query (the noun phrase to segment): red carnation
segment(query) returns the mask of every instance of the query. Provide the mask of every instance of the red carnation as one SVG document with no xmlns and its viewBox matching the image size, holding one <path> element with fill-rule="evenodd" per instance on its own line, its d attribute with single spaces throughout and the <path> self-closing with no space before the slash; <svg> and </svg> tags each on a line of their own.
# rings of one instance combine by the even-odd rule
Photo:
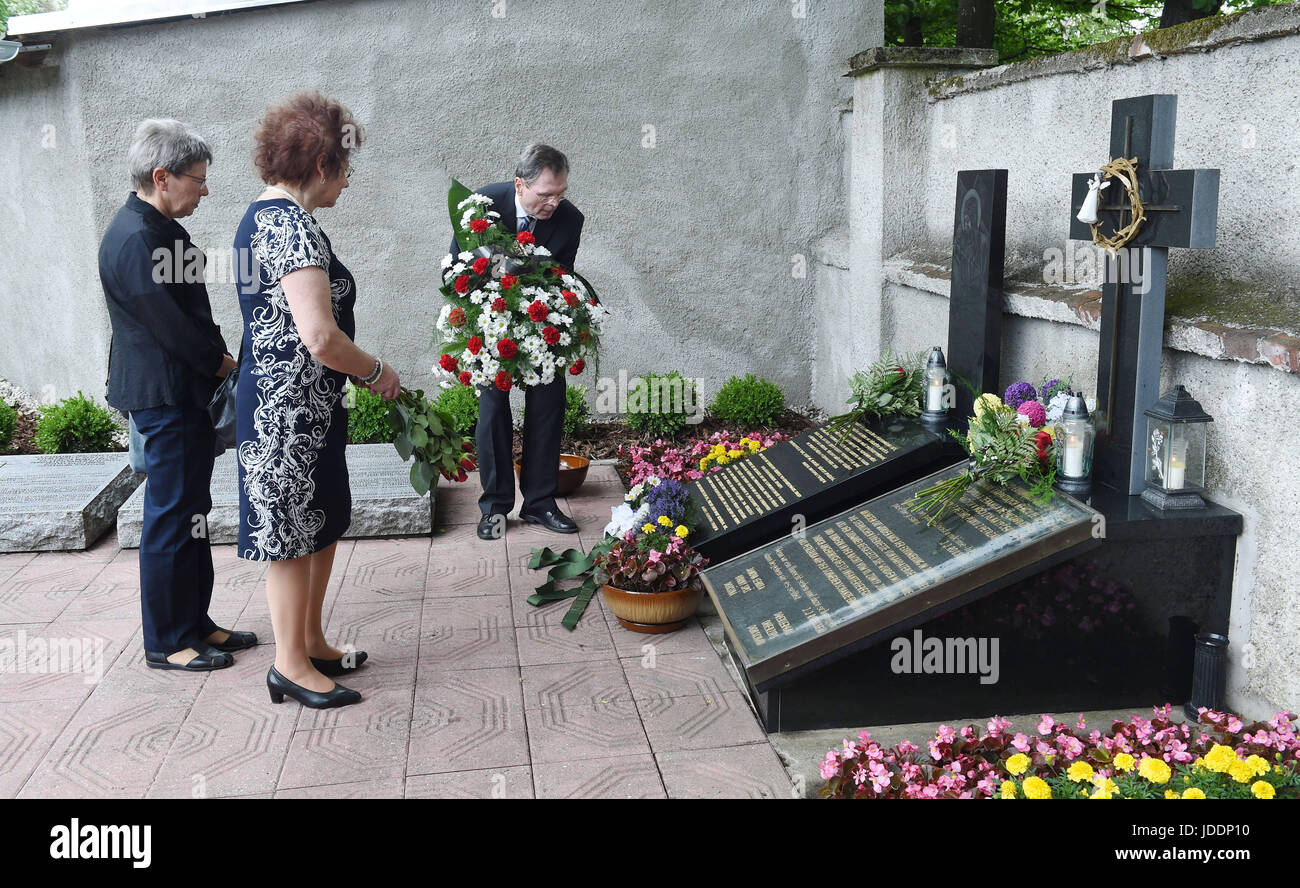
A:
<svg viewBox="0 0 1300 888">
<path fill-rule="evenodd" d="M 477 355 L 483 346 L 483 341 L 481 337 L 477 336 L 472 336 L 467 343 L 467 349 L 472 355 Z"/>
<path fill-rule="evenodd" d="M 475 470 L 476 466 L 472 459 L 466 457 L 461 460 L 460 465 L 464 470 L 469 471 Z"/>
<path fill-rule="evenodd" d="M 536 243 L 536 239 L 532 232 L 528 231 L 518 232 L 516 240 L 521 244 L 531 245 Z"/>
<path fill-rule="evenodd" d="M 505 370 L 500 370 L 495 379 L 495 384 L 497 388 L 503 391 L 509 391 L 512 385 L 512 378 L 510 373 Z"/>
<path fill-rule="evenodd" d="M 491 225 L 490 221 L 483 219 L 474 219 L 469 222 L 471 231 L 477 234 L 481 234 L 487 230 Z"/>
<path fill-rule="evenodd" d="M 463 294 L 467 292 L 469 287 L 469 276 L 462 274 L 457 277 L 455 281 L 455 291 L 458 293 Z"/>
<path fill-rule="evenodd" d="M 458 362 L 456 358 L 449 354 L 443 354 L 440 359 L 440 365 L 445 370 L 453 373 L 457 371 L 458 367 Z"/>
<path fill-rule="evenodd" d="M 462 384 L 467 385 L 471 385 L 471 373 L 468 371 L 462 371 L 459 375 L 459 380 Z"/>
<path fill-rule="evenodd" d="M 550 272 L 557 277 L 561 277 L 567 273 L 563 267 L 556 265 L 551 267 Z"/>
<path fill-rule="evenodd" d="M 517 344 L 508 337 L 499 341 L 497 345 L 498 352 L 501 358 L 508 360 L 514 358 L 517 353 Z M 498 385 L 500 380 L 500 375 L 498 375 Z"/>
<path fill-rule="evenodd" d="M 473 443 L 467 440 L 462 442 L 462 450 L 465 452 L 473 452 Z"/>
<path fill-rule="evenodd" d="M 578 375 L 582 373 L 585 368 L 585 364 L 584 360 L 580 358 L 570 367 L 569 372 L 572 375 Z"/>
<path fill-rule="evenodd" d="M 508 303 L 503 297 L 498 297 L 492 301 L 491 307 L 494 311 L 502 313 L 506 312 L 508 308 Z"/>
<path fill-rule="evenodd" d="M 549 309 L 541 301 L 535 301 L 527 307 L 527 312 L 531 320 L 538 323 L 545 321 L 549 313 Z"/>
<path fill-rule="evenodd" d="M 453 327 L 458 328 L 464 325 L 466 321 L 466 316 L 464 310 L 459 307 L 455 307 L 449 312 L 448 319 L 448 323 Z"/>
<path fill-rule="evenodd" d="M 489 265 L 489 260 L 485 257 L 479 257 L 473 263 L 472 268 L 475 273 L 481 275 L 486 271 Z"/>
<path fill-rule="evenodd" d="M 553 346 L 557 344 L 560 338 L 560 332 L 554 326 L 546 326 L 543 331 L 543 338 L 548 345 Z"/>
<path fill-rule="evenodd" d="M 1040 462 L 1046 462 L 1048 457 L 1047 449 L 1052 445 L 1052 438 L 1049 432 L 1044 431 L 1040 431 L 1034 434 L 1034 441 L 1038 454 Z"/>
<path fill-rule="evenodd" d="M 562 294 L 567 304 L 572 307 L 578 305 L 579 301 L 577 294 L 572 291 L 566 289 L 561 291 Z"/>
<path fill-rule="evenodd" d="M 501 277 L 501 288 L 504 290 L 508 290 L 514 287 L 517 282 L 517 277 L 514 275 L 506 274 Z"/>
</svg>

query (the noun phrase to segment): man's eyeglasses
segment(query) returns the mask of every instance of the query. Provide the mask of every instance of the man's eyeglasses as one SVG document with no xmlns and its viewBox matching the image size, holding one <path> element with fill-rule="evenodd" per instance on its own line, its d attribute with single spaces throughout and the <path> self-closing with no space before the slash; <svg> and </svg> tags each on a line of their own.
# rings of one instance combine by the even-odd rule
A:
<svg viewBox="0 0 1300 888">
<path fill-rule="evenodd" d="M 525 184 L 526 189 L 532 191 L 535 196 L 544 204 L 553 202 L 557 204 L 565 199 L 567 193 L 567 189 L 557 194 L 547 194 L 539 192 L 533 190 L 530 185 Z"/>
</svg>

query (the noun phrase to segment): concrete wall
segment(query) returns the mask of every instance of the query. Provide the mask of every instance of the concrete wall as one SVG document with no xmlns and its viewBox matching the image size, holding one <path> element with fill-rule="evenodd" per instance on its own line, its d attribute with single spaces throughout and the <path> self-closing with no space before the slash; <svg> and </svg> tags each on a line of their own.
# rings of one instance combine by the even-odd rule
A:
<svg viewBox="0 0 1300 888">
<path fill-rule="evenodd" d="M 73 31 L 54 37 L 53 66 L 36 71 L 0 66 L 0 163 L 12 185 L 0 202 L 0 305 L 13 335 L 0 336 L 0 375 L 31 391 L 66 395 L 78 387 L 102 399 L 109 331 L 94 259 L 98 239 L 130 189 L 123 160 L 135 123 L 146 116 L 173 116 L 193 123 L 215 147 L 207 200 L 185 224 L 201 248 L 228 248 L 244 208 L 262 189 L 250 162 L 251 132 L 265 105 L 301 88 L 317 88 L 348 103 L 367 131 L 349 190 L 319 219 L 358 282 L 358 343 L 390 360 L 410 386 L 430 388 L 438 263 L 450 237 L 444 193 L 452 175 L 473 186 L 510 177 L 521 145 L 537 138 L 560 146 L 571 157 L 571 198 L 588 217 L 577 264 L 617 314 L 607 336 L 602 375 L 670 369 L 703 378 L 706 395 L 733 373 L 758 372 L 781 384 L 793 405 L 810 400 L 813 276 L 792 274 L 792 255 L 811 256 L 816 240 L 843 217 L 841 108 L 853 90 L 840 65 L 855 50 L 882 42 L 882 13 L 877 5 L 838 0 L 804 4 L 750 0 L 717 4 L 517 0 L 495 18 L 492 5 L 406 0 L 323 2 L 112 30 Z M 241 328 L 233 284 L 209 285 L 216 316 L 234 353 Z M 54 146 L 41 147 L 50 126 L 58 137 Z"/>
<path fill-rule="evenodd" d="M 1071 173 L 1088 171 L 1107 159 L 1111 100 L 1150 93 L 1179 94 L 1175 167 L 1216 167 L 1222 170 L 1217 248 L 1170 251 L 1171 306 L 1205 305 L 1216 324 L 1188 315 L 1170 319 L 1161 387 L 1183 382 L 1213 416 L 1207 482 L 1214 499 L 1244 514 L 1246 531 L 1239 540 L 1230 637 L 1229 705 L 1250 716 L 1265 716 L 1282 707 L 1300 711 L 1300 662 L 1294 655 L 1300 600 L 1295 558 L 1295 515 L 1300 504 L 1300 458 L 1295 447 L 1300 380 L 1290 353 L 1274 359 L 1232 347 L 1234 341 L 1298 342 L 1296 276 L 1300 268 L 1300 201 L 1294 119 L 1300 96 L 1300 9 L 1293 4 L 1147 37 L 1131 58 L 1129 42 L 1037 61 L 958 74 L 941 55 L 926 68 L 905 57 L 900 64 L 860 64 L 854 96 L 853 186 L 849 198 L 849 236 L 822 239 L 816 287 L 825 325 L 813 399 L 826 409 L 842 410 L 846 371 L 862 366 L 888 347 L 911 353 L 948 340 L 948 280 L 957 169 L 1008 167 L 1006 308 L 1001 386 L 1067 371 L 1090 393 L 1095 389 L 1098 340 L 1095 294 L 1099 276 L 1049 284 L 1045 251 L 1067 249 Z M 862 336 L 837 335 L 850 322 Z"/>
</svg>

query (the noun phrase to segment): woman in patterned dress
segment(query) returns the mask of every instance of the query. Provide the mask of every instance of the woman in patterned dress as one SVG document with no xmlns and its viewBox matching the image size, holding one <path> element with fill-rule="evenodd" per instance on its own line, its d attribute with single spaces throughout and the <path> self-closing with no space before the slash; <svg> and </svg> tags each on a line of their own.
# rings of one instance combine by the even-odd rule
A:
<svg viewBox="0 0 1300 888">
<path fill-rule="evenodd" d="M 267 189 L 250 205 L 235 235 L 234 248 L 244 331 L 237 395 L 237 457 L 240 485 L 239 557 L 268 561 L 267 594 L 277 650 L 266 680 L 273 703 L 288 696 L 311 708 L 331 708 L 361 701 L 360 694 L 331 680 L 356 669 L 366 658 L 365 652 L 343 652 L 326 643 L 320 616 L 337 542 L 350 523 L 351 501 L 346 462 L 347 416 L 343 401 L 345 378 L 391 399 L 401 387 L 395 371 L 353 343 L 355 284 L 313 214 L 320 207 L 332 207 L 348 184 L 350 151 L 361 144 L 361 130 L 346 107 L 315 92 L 298 94 L 266 111 L 255 135 L 254 161 Z"/>
</svg>

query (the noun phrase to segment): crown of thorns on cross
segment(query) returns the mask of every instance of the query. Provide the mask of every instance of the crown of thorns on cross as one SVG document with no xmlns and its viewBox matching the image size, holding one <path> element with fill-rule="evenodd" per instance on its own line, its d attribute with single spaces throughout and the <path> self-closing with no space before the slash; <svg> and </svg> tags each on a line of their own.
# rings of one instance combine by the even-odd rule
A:
<svg viewBox="0 0 1300 888">
<path fill-rule="evenodd" d="M 1145 213 L 1139 192 L 1137 172 L 1137 158 L 1117 157 L 1101 166 L 1099 172 L 1090 183 L 1091 219 L 1085 218 L 1086 208 L 1079 213 L 1081 221 L 1089 222 L 1094 243 L 1113 255 L 1135 237 L 1145 219 Z M 1101 221 L 1096 216 L 1101 190 L 1111 185 L 1106 179 L 1116 178 L 1124 185 L 1129 201 L 1129 207 L 1124 208 L 1132 213 L 1131 221 L 1108 236 L 1102 233 Z"/>
</svg>

